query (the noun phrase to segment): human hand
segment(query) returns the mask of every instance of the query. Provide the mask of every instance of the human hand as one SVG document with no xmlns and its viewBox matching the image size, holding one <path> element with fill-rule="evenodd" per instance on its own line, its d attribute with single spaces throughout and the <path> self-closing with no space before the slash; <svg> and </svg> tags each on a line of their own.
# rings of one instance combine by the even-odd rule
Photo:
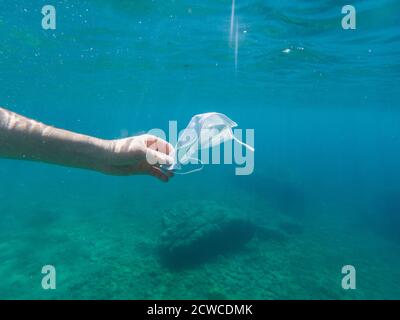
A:
<svg viewBox="0 0 400 320">
<path fill-rule="evenodd" d="M 112 140 L 105 140 L 102 142 L 104 151 L 94 169 L 110 175 L 125 175 L 145 174 L 153 176 L 166 183 L 174 174 L 170 171 L 161 169 L 160 166 L 164 164 L 168 165 L 173 163 L 173 159 L 170 155 L 174 149 L 172 145 L 162 139 L 152 135 L 145 134 L 145 135 L 136 136 L 122 139 Z"/>
</svg>

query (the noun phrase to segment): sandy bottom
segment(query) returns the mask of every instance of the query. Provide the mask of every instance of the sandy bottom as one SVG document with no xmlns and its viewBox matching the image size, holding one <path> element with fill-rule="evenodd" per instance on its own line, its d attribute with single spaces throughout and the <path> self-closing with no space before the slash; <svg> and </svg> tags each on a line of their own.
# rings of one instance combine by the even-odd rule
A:
<svg viewBox="0 0 400 320">
<path fill-rule="evenodd" d="M 11 204 L 4 200 L 1 205 L 0 264 L 0 298 L 7 299 L 221 299 L 400 299 L 400 245 L 350 221 L 345 222 L 335 219 L 334 212 L 312 212 L 299 218 L 286 216 L 268 209 L 253 199 L 246 202 L 242 192 L 240 203 L 222 203 L 225 207 L 251 211 L 251 215 L 257 223 L 284 232 L 285 238 L 254 238 L 238 251 L 217 256 L 209 262 L 181 270 L 172 270 L 162 265 L 156 249 L 161 231 L 161 217 L 164 210 L 178 204 L 173 202 L 152 201 L 147 205 L 119 195 L 105 197 L 100 203 L 98 199 L 87 197 L 78 199 L 71 197 L 49 199 L 44 197 L 30 201 L 25 198 Z M 41 267 L 48 264 L 55 265 L 57 273 L 57 289 L 44 291 L 41 287 Z M 357 271 L 357 290 L 343 290 L 341 286 L 341 267 L 348 264 L 354 265 Z M 294 230 L 280 230 L 282 222 L 294 223 L 299 227 Z M 210 205 L 217 200 L 202 199 Z M 236 196 L 232 190 L 232 199 Z"/>
</svg>

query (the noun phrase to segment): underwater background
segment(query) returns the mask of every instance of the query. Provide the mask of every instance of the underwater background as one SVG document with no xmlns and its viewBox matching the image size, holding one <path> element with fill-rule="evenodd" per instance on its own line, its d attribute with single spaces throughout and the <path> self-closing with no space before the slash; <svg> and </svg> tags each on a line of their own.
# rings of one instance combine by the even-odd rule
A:
<svg viewBox="0 0 400 320">
<path fill-rule="evenodd" d="M 82 170 L 21 161 L 0 160 L 0 299 L 400 299 L 400 84 L 400 1 L 351 1 L 357 11 L 357 30 L 344 30 L 341 25 L 343 1 L 236 0 L 237 47 L 230 37 L 232 0 L 119 0 L 0 1 L 0 106 L 57 127 L 109 139 L 144 133 L 153 128 L 168 130 L 168 121 L 175 119 L 182 130 L 194 114 L 213 111 L 224 113 L 238 123 L 240 128 L 255 130 L 255 165 L 253 175 L 235 176 L 235 165 L 207 165 L 201 172 L 175 177 L 166 185 L 149 176 L 113 177 Z M 182 243 L 196 234 L 207 238 L 217 216 L 245 217 L 228 230 L 188 248 L 189 254 L 172 258 L 172 263 L 165 262 L 159 248 L 165 234 L 166 215 Z M 47 4 L 55 5 L 57 12 L 57 30 L 41 29 L 41 7 Z M 57 290 L 43 290 L 41 268 L 49 264 L 55 266 L 57 273 Z M 357 272 L 357 290 L 342 290 L 342 271 L 344 265 L 353 265 Z M 233 244 L 235 239 L 243 239 L 242 243 L 214 250 L 216 242 Z"/>
</svg>

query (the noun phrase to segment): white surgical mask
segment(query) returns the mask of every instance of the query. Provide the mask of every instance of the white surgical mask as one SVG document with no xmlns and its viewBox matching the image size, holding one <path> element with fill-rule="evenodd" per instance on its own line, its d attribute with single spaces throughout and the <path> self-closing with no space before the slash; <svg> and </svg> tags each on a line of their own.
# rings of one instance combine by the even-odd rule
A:
<svg viewBox="0 0 400 320">
<path fill-rule="evenodd" d="M 224 114 L 214 112 L 210 112 L 193 116 L 187 127 L 180 135 L 174 151 L 171 155 L 174 159 L 174 163 L 165 169 L 172 170 L 181 169 L 181 164 L 186 164 L 190 161 L 195 161 L 201 165 L 201 167 L 187 172 L 175 172 L 179 174 L 186 174 L 202 170 L 203 166 L 202 162 L 198 159 L 193 157 L 194 154 L 197 154 L 198 150 L 210 148 L 220 145 L 220 144 L 233 139 L 254 153 L 254 148 L 244 143 L 235 137 L 231 128 L 237 127 L 237 123 L 233 121 Z"/>
</svg>

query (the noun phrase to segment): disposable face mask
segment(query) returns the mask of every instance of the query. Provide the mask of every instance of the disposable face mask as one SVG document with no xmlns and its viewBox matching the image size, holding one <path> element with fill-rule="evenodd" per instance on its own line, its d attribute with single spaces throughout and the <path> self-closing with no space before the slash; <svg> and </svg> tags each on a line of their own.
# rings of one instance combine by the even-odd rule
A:
<svg viewBox="0 0 400 320">
<path fill-rule="evenodd" d="M 254 148 L 244 143 L 235 137 L 232 130 L 237 124 L 225 115 L 220 113 L 211 112 L 193 116 L 185 130 L 183 130 L 179 137 L 174 152 L 170 155 L 174 160 L 173 164 L 166 168 L 168 170 L 175 170 L 175 173 L 180 174 L 186 174 L 202 170 L 203 166 L 201 160 L 193 157 L 200 150 L 214 147 L 233 139 L 254 153 Z M 201 167 L 187 172 L 176 172 L 177 169 L 181 169 L 181 165 L 186 164 L 191 161 L 201 164 Z"/>
</svg>

